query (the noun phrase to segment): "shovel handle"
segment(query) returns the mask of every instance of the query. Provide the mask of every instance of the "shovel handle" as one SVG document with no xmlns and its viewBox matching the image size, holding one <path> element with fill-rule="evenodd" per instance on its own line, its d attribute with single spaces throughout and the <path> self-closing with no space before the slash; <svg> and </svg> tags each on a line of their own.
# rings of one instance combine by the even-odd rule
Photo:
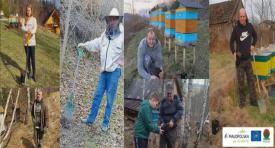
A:
<svg viewBox="0 0 275 148">
<path fill-rule="evenodd" d="M 79 58 L 83 57 L 85 55 L 84 50 L 83 48 L 77 47 L 76 46 L 77 52 L 77 54 Z"/>
<path fill-rule="evenodd" d="M 259 93 L 261 93 L 259 81 L 258 75 L 255 73 L 257 82 L 257 86 Z M 253 59 L 254 65 L 256 64 L 255 57 L 254 53 L 253 55 Z"/>
</svg>

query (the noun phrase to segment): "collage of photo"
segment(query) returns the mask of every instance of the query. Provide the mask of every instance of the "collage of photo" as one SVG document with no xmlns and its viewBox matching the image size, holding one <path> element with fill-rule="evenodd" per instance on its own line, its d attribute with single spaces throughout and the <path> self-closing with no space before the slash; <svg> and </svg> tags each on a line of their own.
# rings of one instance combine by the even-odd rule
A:
<svg viewBox="0 0 275 148">
<path fill-rule="evenodd" d="M 275 107 L 275 1 L 271 0 L 111 0 L 0 0 L 0 148 L 166 148 L 207 148 L 236 147 L 274 147 Z"/>
</svg>

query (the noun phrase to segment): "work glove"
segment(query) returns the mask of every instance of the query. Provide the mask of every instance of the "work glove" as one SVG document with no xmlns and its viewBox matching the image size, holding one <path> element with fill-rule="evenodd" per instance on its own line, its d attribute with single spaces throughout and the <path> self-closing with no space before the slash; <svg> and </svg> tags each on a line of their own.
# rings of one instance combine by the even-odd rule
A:
<svg viewBox="0 0 275 148">
<path fill-rule="evenodd" d="M 76 46 L 79 48 L 84 48 L 85 50 L 85 44 L 84 43 L 80 43 Z"/>
<path fill-rule="evenodd" d="M 79 46 L 75 49 L 77 50 L 77 54 L 79 57 L 83 57 L 86 53 L 87 52 L 83 46 Z"/>
</svg>

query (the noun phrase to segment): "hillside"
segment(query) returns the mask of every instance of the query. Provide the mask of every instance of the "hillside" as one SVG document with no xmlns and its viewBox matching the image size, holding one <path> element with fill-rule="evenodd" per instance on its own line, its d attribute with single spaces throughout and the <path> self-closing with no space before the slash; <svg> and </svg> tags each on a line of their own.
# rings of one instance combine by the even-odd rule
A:
<svg viewBox="0 0 275 148">
<path fill-rule="evenodd" d="M 8 23 L 1 20 L 0 24 L 1 40 L 0 39 L 1 44 L 0 57 L 0 70 L 1 76 L 0 83 L 0 87 L 15 87 L 19 85 L 20 71 L 25 70 L 25 62 L 26 64 L 25 51 L 23 45 L 23 33 L 19 29 L 7 28 Z M 36 57 L 36 76 L 37 81 L 36 83 L 31 80 L 27 81 L 28 86 L 34 87 L 35 86 L 43 87 L 52 86 L 59 86 L 59 42 L 60 44 L 59 36 L 51 32 L 40 26 L 39 25 L 36 35 L 36 39 L 37 45 L 35 51 Z"/>
</svg>

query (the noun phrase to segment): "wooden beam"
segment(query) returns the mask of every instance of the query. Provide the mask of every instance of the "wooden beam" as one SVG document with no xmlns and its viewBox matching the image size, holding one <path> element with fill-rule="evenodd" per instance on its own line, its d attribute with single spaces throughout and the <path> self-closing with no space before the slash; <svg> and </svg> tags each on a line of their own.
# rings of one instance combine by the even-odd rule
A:
<svg viewBox="0 0 275 148">
<path fill-rule="evenodd" d="M 185 68 L 186 66 L 185 67 L 186 55 L 186 48 L 183 48 L 183 68 L 185 72 Z"/>
<path fill-rule="evenodd" d="M 194 51 L 196 50 L 194 45 L 193 50 L 193 65 L 195 65 L 196 56 L 195 55 L 196 52 Z"/>
<path fill-rule="evenodd" d="M 176 44 L 175 49 L 175 62 L 177 62 L 177 48 L 178 46 Z"/>
</svg>

